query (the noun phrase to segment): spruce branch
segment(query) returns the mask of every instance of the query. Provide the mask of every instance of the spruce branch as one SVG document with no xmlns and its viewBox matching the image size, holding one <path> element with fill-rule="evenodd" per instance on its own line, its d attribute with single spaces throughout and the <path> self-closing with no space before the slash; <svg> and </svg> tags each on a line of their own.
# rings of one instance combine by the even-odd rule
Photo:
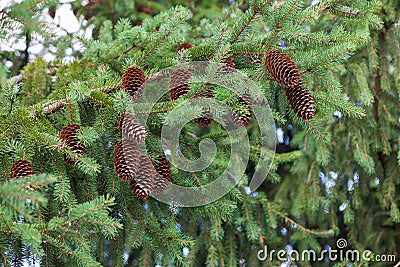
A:
<svg viewBox="0 0 400 267">
<path fill-rule="evenodd" d="M 340 57 L 351 51 L 349 48 L 346 48 L 341 51 L 339 51 L 336 53 L 332 55 L 328 58 L 324 59 L 326 60 L 321 61 L 314 65 L 309 67 L 305 72 L 313 72 L 310 70 L 316 69 L 316 68 L 334 60 L 335 59 Z"/>
<path fill-rule="evenodd" d="M 285 3 L 284 4 L 286 8 L 286 10 L 281 10 L 283 11 L 287 11 L 282 13 L 284 13 L 283 16 L 279 22 L 277 20 L 277 10 L 275 5 L 274 7 L 274 19 L 275 27 L 273 35 L 267 47 L 267 51 L 271 49 L 273 43 L 277 37 L 283 25 L 283 24 L 289 16 L 291 12 L 293 12 L 294 9 L 298 2 L 298 0 L 291 0 L 293 1 L 288 1 Z"/>
<path fill-rule="evenodd" d="M 352 2 L 332 0 L 308 2 L 296 0 L 279 1 L 263 0 L 251 1 L 245 6 L 239 1 L 223 10 L 213 4 L 198 3 L 194 14 L 182 7 L 172 8 L 153 17 L 147 16 L 139 27 L 131 25 L 132 18 L 142 19 L 140 8 L 129 1 L 116 0 L 107 2 L 108 6 L 97 5 L 98 0 L 92 0 L 83 10 L 77 2 L 72 3 L 75 14 L 94 15 L 84 27 L 95 25 L 92 39 L 80 36 L 46 39 L 45 49 L 57 47 L 55 63 L 47 63 L 41 58 L 29 63 L 20 74 L 16 75 L 16 66 L 0 68 L 1 83 L 0 92 L 0 196 L 0 253 L 3 265 L 29 263 L 39 255 L 42 266 L 77 266 L 124 265 L 124 253 L 129 254 L 126 264 L 153 265 L 243 265 L 258 266 L 254 246 L 272 244 L 283 247 L 289 241 L 296 242 L 296 246 L 317 249 L 325 242 L 334 243 L 337 235 L 348 238 L 352 246 L 361 249 L 367 245 L 377 252 L 383 247 L 391 251 L 399 250 L 400 242 L 396 240 L 400 217 L 397 197 L 400 155 L 398 148 L 398 117 L 399 51 L 398 8 L 378 0 Z M 119 74 L 129 66 L 142 67 L 148 76 L 182 62 L 211 60 L 221 64 L 227 57 L 233 60 L 236 68 L 255 81 L 271 108 L 278 138 L 270 137 L 276 148 L 262 152 L 263 139 L 254 116 L 246 128 L 250 145 L 249 163 L 241 180 L 225 197 L 201 207 L 182 208 L 150 198 L 144 201 L 136 199 L 128 184 L 120 180 L 114 172 L 114 149 L 121 137 L 117 124 L 117 117 L 128 108 L 138 119 L 147 118 L 146 145 L 148 155 L 155 159 L 163 153 L 161 126 L 181 120 L 189 114 L 199 115 L 198 106 L 176 112 L 176 118 L 167 115 L 183 102 L 201 96 L 209 88 L 194 82 L 180 99 L 170 102 L 167 95 L 153 106 L 148 103 L 134 103 L 120 87 Z M 225 168 L 231 152 L 231 141 L 225 129 L 216 122 L 200 129 L 194 120 L 181 130 L 177 147 L 186 158 L 199 158 L 199 143 L 206 138 L 212 139 L 218 147 L 218 155 L 207 169 L 188 174 L 178 168 L 172 168 L 173 181 L 180 186 L 203 186 L 214 181 Z M 311 91 L 317 114 L 309 121 L 302 120 L 288 107 L 299 91 L 287 90 L 288 94 L 264 72 L 267 52 L 277 49 L 287 52 L 300 70 L 299 80 Z M 4 29 L 36 21 L 36 25 L 27 25 L 28 33 L 42 23 L 37 17 L 30 17 L 33 10 L 39 14 L 47 6 L 52 13 L 57 7 L 56 0 L 27 0 L 15 14 L 0 12 L 0 26 L 4 16 L 8 16 Z M 19 154 L 31 162 L 35 173 L 45 172 L 55 173 L 54 182 L 36 180 L 38 176 L 10 179 L 11 167 Z M 58 133 L 63 126 L 73 122 L 83 126 L 76 136 L 88 148 L 86 157 L 60 143 Z M 248 192 L 247 184 L 261 155 L 272 161 L 266 180 L 255 192 Z M 251 107 L 221 86 L 214 86 L 213 96 L 241 114 L 249 113 Z M 246 86 L 239 77 L 228 75 L 222 81 L 227 87 L 234 83 Z M 65 165 L 62 158 L 65 153 L 78 162 L 73 169 Z M 215 122 L 222 121 L 227 115 L 217 108 L 211 112 Z M 72 47 L 74 62 L 66 63 L 63 58 L 68 47 Z M 158 0 L 148 3 L 155 13 L 164 9 Z M 182 41 L 195 45 L 184 51 L 177 51 Z M 3 61 L 7 62 L 16 53 L 5 51 Z M 377 242 L 371 244 L 369 236 L 377 232 Z M 75 40 L 86 48 L 79 51 L 75 50 Z M 111 192 L 115 197 L 112 203 L 104 196 Z M 16 76 L 7 79 L 9 69 Z M 7 32 L 0 30 L 0 36 L 8 36 Z M 185 247 L 189 248 L 189 256 L 185 256 Z M 272 260 L 271 265 L 281 264 Z"/>
<path fill-rule="evenodd" d="M 66 105 L 68 104 L 68 99 L 60 99 L 58 100 L 51 100 L 41 105 L 42 111 L 33 108 L 31 111 L 30 115 L 33 119 L 39 116 L 39 114 L 49 115 L 53 113 L 58 111 Z M 121 83 L 116 83 L 118 84 L 114 84 L 107 86 L 93 89 L 89 89 L 89 92 L 93 93 L 98 92 L 109 93 L 119 89 L 121 87 Z"/>
<path fill-rule="evenodd" d="M 296 228 L 298 228 L 302 231 L 306 233 L 312 234 L 318 236 L 330 236 L 334 235 L 334 231 L 333 229 L 325 230 L 318 230 L 310 229 L 300 224 L 283 213 L 279 211 L 272 206 L 268 200 L 264 199 L 263 202 L 267 205 L 269 210 L 270 210 L 275 214 L 282 218 L 289 226 L 296 225 Z"/>
<path fill-rule="evenodd" d="M 257 5 L 257 0 L 254 0 L 252 5 L 238 20 L 235 24 L 232 30 L 232 35 L 230 39 L 230 43 L 232 44 L 236 42 L 236 41 L 240 35 L 246 28 L 250 23 L 261 11 L 271 0 L 267 0 L 262 2 L 261 4 Z"/>
<path fill-rule="evenodd" d="M 169 14 L 168 15 L 168 27 L 163 27 L 164 31 L 161 36 L 162 37 L 157 38 L 156 41 L 151 42 L 149 46 L 145 48 L 144 52 L 141 58 L 138 63 L 139 66 L 155 49 L 173 33 L 177 26 L 187 19 L 187 10 L 183 8 L 176 8 L 174 11 Z"/>
<path fill-rule="evenodd" d="M 71 258 L 75 260 L 77 265 L 81 265 L 82 264 L 85 266 L 97 267 L 101 267 L 102 265 L 95 260 L 87 251 L 80 249 L 73 250 L 68 247 L 70 246 L 67 246 L 59 241 L 58 239 L 54 238 L 49 235 L 45 234 L 44 236 L 43 234 L 43 241 L 56 248 L 61 252 L 64 253 L 67 258 Z"/>
</svg>

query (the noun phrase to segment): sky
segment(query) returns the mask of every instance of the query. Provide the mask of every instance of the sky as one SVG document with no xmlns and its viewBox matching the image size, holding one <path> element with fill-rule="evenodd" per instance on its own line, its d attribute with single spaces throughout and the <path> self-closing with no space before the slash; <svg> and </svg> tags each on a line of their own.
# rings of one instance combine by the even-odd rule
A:
<svg viewBox="0 0 400 267">
<path fill-rule="evenodd" d="M 48 9 L 45 9 L 41 15 L 44 21 L 51 27 L 52 31 L 57 37 L 64 36 L 68 34 L 76 34 L 91 39 L 93 27 L 88 27 L 87 31 L 80 30 L 80 25 L 84 25 L 88 22 L 82 18 L 78 19 L 73 13 L 70 3 L 75 0 L 60 0 L 59 5 L 56 11 L 54 19 L 48 15 Z M 43 45 L 44 40 L 40 38 L 36 38 L 31 43 L 31 45 L 28 51 L 32 56 L 31 61 L 36 55 L 40 55 L 47 61 L 51 61 L 55 59 L 54 53 L 58 50 L 55 46 L 50 45 L 47 50 Z M 25 39 L 17 39 L 11 32 L 9 40 L 0 40 L 0 51 L 25 50 Z M 79 50 L 83 48 L 83 46 L 79 41 L 74 41 L 72 47 L 66 49 L 66 57 L 62 60 L 68 62 L 74 59 L 72 56 L 73 50 Z M 21 0 L 0 0 L 0 10 L 8 6 L 12 3 L 23 1 Z M 5 62 L 8 67 L 12 67 L 12 62 Z"/>
</svg>

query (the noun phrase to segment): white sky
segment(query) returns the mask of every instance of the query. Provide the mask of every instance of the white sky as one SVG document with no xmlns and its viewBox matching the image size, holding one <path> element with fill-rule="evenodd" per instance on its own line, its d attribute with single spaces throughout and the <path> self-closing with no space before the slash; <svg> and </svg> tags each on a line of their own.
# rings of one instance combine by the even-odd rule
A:
<svg viewBox="0 0 400 267">
<path fill-rule="evenodd" d="M 61 0 L 56 12 L 53 20 L 48 14 L 48 9 L 45 9 L 41 15 L 43 19 L 50 27 L 52 31 L 57 37 L 64 36 L 68 34 L 76 34 L 87 38 L 91 38 L 93 27 L 89 27 L 86 31 L 80 30 L 81 25 L 85 25 L 88 22 L 82 18 L 78 20 L 73 13 L 70 2 L 75 0 Z M 54 53 L 57 51 L 56 46 L 50 45 L 47 51 L 44 50 L 45 48 L 42 43 L 44 40 L 40 38 L 32 41 L 28 52 L 32 55 L 31 61 L 35 55 L 41 55 L 45 60 L 50 61 L 55 59 Z M 16 39 L 11 32 L 10 37 L 6 40 L 0 40 L 0 51 L 4 51 L 25 50 L 25 39 Z M 67 49 L 64 61 L 69 61 L 73 60 L 72 54 L 73 50 L 81 50 L 83 46 L 78 41 L 74 41 L 72 47 Z M 0 10 L 8 6 L 12 3 L 23 1 L 21 0 L 0 0 Z M 12 66 L 13 62 L 5 62 L 8 67 Z M 51 42 L 51 40 L 47 42 Z"/>
</svg>

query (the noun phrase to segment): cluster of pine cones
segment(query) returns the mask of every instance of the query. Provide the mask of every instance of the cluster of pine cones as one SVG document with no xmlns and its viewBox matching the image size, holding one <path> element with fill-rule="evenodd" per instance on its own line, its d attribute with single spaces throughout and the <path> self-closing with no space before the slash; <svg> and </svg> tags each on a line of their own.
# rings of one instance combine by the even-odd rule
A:
<svg viewBox="0 0 400 267">
<path fill-rule="evenodd" d="M 310 91 L 305 88 L 300 79 L 300 73 L 297 67 L 287 54 L 279 50 L 271 50 L 266 54 L 265 67 L 271 75 L 280 85 L 285 86 L 285 91 L 289 105 L 293 109 L 297 116 L 298 116 L 304 120 L 309 120 L 314 117 L 315 113 L 314 99 Z"/>
<path fill-rule="evenodd" d="M 252 106 L 251 108 L 252 101 L 251 96 L 248 92 L 244 92 L 242 95 L 237 97 L 237 102 L 245 108 L 239 109 L 232 109 L 229 113 L 229 119 L 238 127 L 242 127 L 248 125 L 252 117 Z M 190 71 L 178 68 L 171 73 L 170 80 L 169 88 L 170 96 L 171 100 L 175 100 L 182 96 L 186 94 L 189 90 L 188 82 L 191 76 Z M 194 120 L 199 126 L 204 127 L 208 126 L 212 122 L 213 118 L 212 113 L 205 106 L 204 109 L 200 116 Z M 235 71 L 236 67 L 234 61 L 232 57 L 228 57 L 223 59 L 221 63 L 224 64 L 221 69 L 224 73 L 229 73 Z M 195 47 L 191 43 L 183 42 L 177 47 L 178 51 L 188 49 Z M 211 89 L 207 88 L 202 96 L 209 98 L 214 98 L 214 93 Z"/>
<path fill-rule="evenodd" d="M 287 54 L 279 50 L 272 50 L 266 53 L 265 67 L 271 75 L 280 85 L 285 86 L 285 91 L 289 105 L 299 117 L 305 120 L 311 120 L 315 115 L 315 110 L 314 99 L 310 91 L 305 88 L 300 79 L 300 73 L 297 67 Z M 238 97 L 238 103 L 246 108 L 245 109 L 232 111 L 230 113 L 230 117 L 237 126 L 245 126 L 250 122 L 252 115 L 251 102 L 252 104 L 251 95 L 245 91 L 243 95 Z M 223 60 L 225 64 L 224 71 L 228 72 L 233 71 L 236 67 L 232 57 L 229 57 Z M 171 99 L 175 99 L 172 96 L 184 94 L 188 91 L 187 87 L 183 88 L 178 86 L 178 92 L 172 91 L 170 86 Z M 178 46 L 178 50 L 189 49 L 195 46 L 185 41 Z M 184 74 L 182 78 L 183 82 L 188 75 L 189 74 Z M 200 117 L 198 121 L 202 121 Z M 174 78 L 177 76 L 175 73 Z M 175 85 L 176 81 L 172 84 Z"/>
<path fill-rule="evenodd" d="M 130 181 L 130 187 L 132 191 L 139 198 L 146 199 L 150 193 L 161 194 L 171 181 L 171 172 L 168 160 L 165 156 L 161 156 L 154 160 L 150 157 L 139 152 L 139 143 L 145 141 L 147 136 L 145 128 L 138 122 L 132 114 L 123 113 L 118 120 L 118 127 L 125 138 L 114 146 L 114 170 L 122 181 Z M 279 50 L 271 50 L 266 54 L 265 67 L 277 83 L 285 87 L 285 91 L 289 105 L 299 117 L 305 120 L 311 120 L 315 115 L 314 99 L 310 91 L 305 88 L 300 79 L 300 74 L 298 68 L 288 55 Z M 136 67 L 128 67 L 122 77 L 122 89 L 131 95 L 132 100 L 139 99 L 144 90 L 145 76 L 142 70 Z M 189 92 L 189 82 L 191 75 L 189 70 L 178 68 L 170 74 L 169 92 L 171 100 L 176 100 Z M 245 92 L 236 99 L 242 108 L 230 111 L 229 116 L 236 126 L 241 127 L 248 125 L 252 117 L 252 99 L 249 92 Z M 62 128 L 60 132 L 60 138 L 69 149 L 76 154 L 83 154 L 87 151 L 85 145 L 78 139 L 77 134 L 81 126 L 75 123 L 70 123 Z M 34 171 L 31 163 L 24 159 L 18 159 L 12 165 L 10 171 L 10 178 L 16 178 L 33 175 Z M 207 127 L 213 120 L 212 113 L 205 107 L 203 111 L 195 121 L 201 127 Z M 222 60 L 225 65 L 223 72 L 234 72 L 235 66 L 232 56 Z M 73 156 L 65 153 L 62 157 L 67 164 L 75 165 L 77 161 Z M 213 89 L 206 89 L 202 96 L 209 98 L 214 97 Z M 189 49 L 194 45 L 185 42 L 178 46 L 178 50 Z"/>
<path fill-rule="evenodd" d="M 137 198 L 146 199 L 151 193 L 160 194 L 166 189 L 171 180 L 171 173 L 168 159 L 164 155 L 154 160 L 147 155 L 141 153 L 139 147 L 139 143 L 146 141 L 147 135 L 145 127 L 139 123 L 133 115 L 125 112 L 118 118 L 118 127 L 124 138 L 114 146 L 114 170 L 122 181 L 130 181 L 130 188 Z M 125 71 L 122 77 L 122 89 L 130 95 L 132 100 L 139 99 L 144 90 L 145 75 L 141 69 L 136 67 L 128 67 Z"/>
<path fill-rule="evenodd" d="M 163 192 L 171 181 L 171 172 L 168 160 L 165 156 L 161 156 L 154 160 L 150 157 L 140 152 L 139 143 L 145 141 L 147 136 L 145 127 L 140 124 L 132 114 L 123 113 L 118 120 L 118 128 L 122 133 L 124 138 L 114 146 L 114 170 L 122 181 L 130 181 L 130 187 L 132 191 L 138 198 L 145 199 L 152 193 L 159 194 Z M 137 67 L 129 67 L 125 71 L 122 77 L 122 89 L 129 94 L 132 100 L 137 100 L 143 94 L 146 77 L 141 69 Z M 191 77 L 190 71 L 182 68 L 177 68 L 170 74 L 169 89 L 170 100 L 175 101 L 189 92 L 189 81 Z M 247 106 L 246 112 L 233 112 L 230 114 L 233 121 L 239 126 L 248 125 L 252 115 L 250 94 L 246 93 L 237 99 L 239 103 Z M 208 126 L 213 120 L 212 113 L 205 107 L 199 117 L 194 120 L 199 126 L 204 127 Z M 226 71 L 233 71 L 235 67 L 232 57 L 225 60 L 226 66 Z M 203 92 L 202 96 L 210 98 L 214 97 L 214 92 L 208 88 Z M 187 49 L 193 47 L 191 44 L 184 44 L 178 49 Z"/>
<path fill-rule="evenodd" d="M 62 142 L 66 146 L 73 152 L 79 154 L 83 154 L 86 152 L 86 148 L 84 144 L 79 140 L 76 134 L 81 127 L 79 124 L 74 123 L 70 123 L 62 128 L 59 135 Z M 12 165 L 10 171 L 10 178 L 17 178 L 34 175 L 33 165 L 27 160 L 22 158 L 15 161 Z M 70 155 L 65 153 L 63 156 L 63 160 L 70 165 L 76 165 L 76 160 Z"/>
</svg>

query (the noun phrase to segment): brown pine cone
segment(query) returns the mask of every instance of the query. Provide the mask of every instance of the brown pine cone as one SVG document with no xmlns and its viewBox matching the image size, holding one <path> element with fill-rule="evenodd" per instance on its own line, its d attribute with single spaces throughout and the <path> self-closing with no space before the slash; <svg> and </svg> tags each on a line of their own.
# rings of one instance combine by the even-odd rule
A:
<svg viewBox="0 0 400 267">
<path fill-rule="evenodd" d="M 236 67 L 234 61 L 232 57 L 228 57 L 221 60 L 221 64 L 223 64 L 218 72 L 218 74 L 222 74 L 220 75 L 231 73 L 235 71 Z"/>
<path fill-rule="evenodd" d="M 300 81 L 300 73 L 297 67 L 287 54 L 279 50 L 272 50 L 267 53 L 265 62 L 265 66 L 268 71 L 275 80 L 277 82 L 281 85 L 291 87 L 298 85 Z"/>
<path fill-rule="evenodd" d="M 241 110 L 237 109 L 230 112 L 230 116 L 236 126 L 241 127 L 247 126 L 250 122 L 252 117 L 253 112 L 252 109 L 252 99 L 251 94 L 247 91 L 246 91 L 242 93 L 242 95 L 238 97 L 238 102 L 247 108 L 247 110 Z"/>
<path fill-rule="evenodd" d="M 189 49 L 194 47 L 194 45 L 189 42 L 184 42 L 180 44 L 179 44 L 177 48 L 178 51 L 183 50 Z"/>
<path fill-rule="evenodd" d="M 308 89 L 305 89 L 301 82 L 297 85 L 292 87 L 286 87 L 285 90 L 288 102 L 290 106 L 296 114 L 296 115 L 304 120 L 308 120 L 312 119 L 315 115 L 315 108 L 313 95 L 311 93 Z"/>
<path fill-rule="evenodd" d="M 132 114 L 126 113 L 125 112 L 119 117 L 118 122 L 118 128 L 122 133 L 124 137 L 125 138 L 133 142 L 139 142 L 144 141 L 147 137 L 147 135 L 145 127 L 138 122 L 137 122 L 135 118 Z"/>
<path fill-rule="evenodd" d="M 139 169 L 137 174 L 134 180 L 131 180 L 130 187 L 133 193 L 135 193 L 137 198 L 143 199 L 147 199 L 150 194 L 153 190 L 156 176 L 156 171 L 153 165 L 152 161 L 148 155 L 140 155 L 140 160 Z"/>
<path fill-rule="evenodd" d="M 133 101 L 139 98 L 142 94 L 144 90 L 145 76 L 143 72 L 140 68 L 136 67 L 130 67 L 125 70 L 125 71 L 122 77 L 122 89 L 130 94 L 130 95 Z"/>
<path fill-rule="evenodd" d="M 10 170 L 10 177 L 13 178 L 18 178 L 28 176 L 30 176 L 34 174 L 34 172 L 32 164 L 28 161 L 23 159 L 19 159 L 14 162 L 13 163 Z"/>
<path fill-rule="evenodd" d="M 124 181 L 133 180 L 138 172 L 139 162 L 139 149 L 136 143 L 131 142 L 127 140 L 120 140 L 114 147 L 114 170 L 117 174 L 120 179 Z"/>
<path fill-rule="evenodd" d="M 169 163 L 168 159 L 164 156 L 160 157 L 159 156 L 157 163 L 153 164 L 157 172 L 153 192 L 155 194 L 161 194 L 168 186 L 171 181 L 171 172 Z"/>
<path fill-rule="evenodd" d="M 60 138 L 64 143 L 65 145 L 71 149 L 74 153 L 83 154 L 86 152 L 86 148 L 84 144 L 77 138 L 76 134 L 81 127 L 80 125 L 75 123 L 71 123 L 63 127 L 60 133 Z M 68 155 L 64 153 L 64 160 L 67 164 L 74 165 L 76 164 L 76 160 L 72 158 Z"/>
<path fill-rule="evenodd" d="M 199 126 L 203 127 L 203 128 L 208 126 L 208 125 L 212 123 L 213 119 L 213 117 L 212 113 L 208 110 L 204 110 L 200 115 L 200 117 L 194 119 L 194 120 Z"/>
</svg>

